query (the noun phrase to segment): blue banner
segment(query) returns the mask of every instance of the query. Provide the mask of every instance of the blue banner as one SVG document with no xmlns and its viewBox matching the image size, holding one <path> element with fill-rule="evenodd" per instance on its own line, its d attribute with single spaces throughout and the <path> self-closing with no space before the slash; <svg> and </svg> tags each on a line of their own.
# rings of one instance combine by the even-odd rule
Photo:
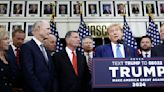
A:
<svg viewBox="0 0 164 92">
<path fill-rule="evenodd" d="M 94 58 L 93 61 L 93 66 L 92 79 L 93 88 L 122 88 L 139 87 L 164 87 L 164 58 L 122 58 L 118 59 L 110 58 Z"/>
</svg>

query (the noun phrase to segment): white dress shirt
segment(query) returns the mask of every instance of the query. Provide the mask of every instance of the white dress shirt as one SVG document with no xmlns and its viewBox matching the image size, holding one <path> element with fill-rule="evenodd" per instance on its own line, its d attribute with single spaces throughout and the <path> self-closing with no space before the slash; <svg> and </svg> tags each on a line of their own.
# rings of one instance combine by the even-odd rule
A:
<svg viewBox="0 0 164 92">
<path fill-rule="evenodd" d="M 65 48 L 69 58 L 72 64 L 73 53 L 72 55 L 72 50 L 67 47 Z M 74 52 L 76 56 L 76 51 L 74 51 Z"/>
<path fill-rule="evenodd" d="M 151 50 L 148 51 L 147 52 L 143 51 L 141 52 L 143 57 L 145 58 L 147 53 L 147 57 L 150 58 L 151 56 Z"/>
<path fill-rule="evenodd" d="M 12 43 L 11 46 L 16 57 L 16 48 Z"/>
<path fill-rule="evenodd" d="M 89 56 L 88 57 L 88 52 L 84 52 L 84 55 L 86 56 L 86 60 L 88 64 L 88 58 L 90 55 L 90 58 L 93 58 L 93 52 L 91 52 L 93 51 L 89 52 Z"/>
<path fill-rule="evenodd" d="M 42 52 L 41 44 L 42 46 L 43 43 L 39 41 L 39 40 L 34 37 L 32 39 L 34 40 Z"/>
</svg>

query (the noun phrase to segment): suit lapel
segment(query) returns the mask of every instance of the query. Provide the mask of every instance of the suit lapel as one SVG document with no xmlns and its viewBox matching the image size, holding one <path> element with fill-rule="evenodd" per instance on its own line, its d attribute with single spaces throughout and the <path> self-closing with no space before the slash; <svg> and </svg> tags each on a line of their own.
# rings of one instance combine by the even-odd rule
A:
<svg viewBox="0 0 164 92">
<path fill-rule="evenodd" d="M 40 51 L 39 52 L 38 54 L 44 59 L 41 61 L 45 61 L 43 62 L 47 67 L 48 69 L 49 67 L 49 63 L 47 63 L 42 53 L 42 52 L 39 47 L 33 39 L 31 41 L 34 47 L 32 48 L 35 48 L 36 51 Z M 49 56 L 47 57 L 49 58 Z M 46 50 L 46 52 L 47 52 L 47 51 Z M 48 54 L 47 53 L 47 55 L 48 55 Z M 49 61 L 50 61 L 51 60 L 49 60 Z"/>
<path fill-rule="evenodd" d="M 13 48 L 12 48 L 10 44 L 9 48 L 9 52 L 8 50 L 9 56 L 8 58 L 10 58 L 12 63 L 15 65 L 16 68 L 18 66 L 16 62 L 16 59 Z"/>
<path fill-rule="evenodd" d="M 109 57 L 114 57 L 113 49 L 112 48 L 111 42 L 108 47 L 109 47 L 109 50 L 107 55 L 109 55 Z M 110 51 L 112 51 L 110 52 Z M 112 52 L 112 53 L 111 52 Z"/>
<path fill-rule="evenodd" d="M 63 53 L 63 58 L 64 62 L 65 62 L 69 65 L 71 70 L 74 74 L 76 76 L 72 63 L 72 62 L 69 57 L 65 49 Z M 78 66 L 79 66 L 78 61 L 79 57 L 78 59 L 78 55 L 76 51 L 77 57 L 77 62 Z M 78 67 L 78 72 L 79 70 L 79 69 Z"/>
<path fill-rule="evenodd" d="M 77 56 L 77 60 L 78 72 L 79 77 L 81 75 L 82 67 L 83 66 L 82 63 L 83 62 L 82 59 L 83 61 L 81 54 L 81 53 L 76 51 Z"/>
</svg>

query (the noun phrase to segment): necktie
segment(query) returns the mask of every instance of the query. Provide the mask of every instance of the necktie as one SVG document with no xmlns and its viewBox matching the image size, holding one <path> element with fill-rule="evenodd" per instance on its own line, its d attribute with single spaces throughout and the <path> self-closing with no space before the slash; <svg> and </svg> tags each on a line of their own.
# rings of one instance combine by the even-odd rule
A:
<svg viewBox="0 0 164 92">
<path fill-rule="evenodd" d="M 122 54 L 120 50 L 120 46 L 121 45 L 117 44 L 116 49 L 116 58 L 122 58 Z"/>
<path fill-rule="evenodd" d="M 145 55 L 146 59 L 148 56 L 147 52 Z"/>
<path fill-rule="evenodd" d="M 76 75 L 78 75 L 78 69 L 77 62 L 77 58 L 75 54 L 76 53 L 72 51 L 72 64 Z"/>
<path fill-rule="evenodd" d="M 42 53 L 47 63 L 48 63 L 48 57 L 45 49 L 43 45 L 40 45 Z"/>
<path fill-rule="evenodd" d="M 89 70 L 91 73 L 92 71 L 92 59 L 89 53 L 88 54 L 88 64 L 87 62 Z"/>
<path fill-rule="evenodd" d="M 16 62 L 19 66 L 20 56 L 20 48 L 17 48 L 15 49 L 16 53 Z"/>
</svg>

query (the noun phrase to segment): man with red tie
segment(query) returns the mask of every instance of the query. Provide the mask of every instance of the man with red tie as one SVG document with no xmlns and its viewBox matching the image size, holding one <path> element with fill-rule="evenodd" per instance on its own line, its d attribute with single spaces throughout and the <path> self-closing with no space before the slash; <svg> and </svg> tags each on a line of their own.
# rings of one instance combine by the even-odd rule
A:
<svg viewBox="0 0 164 92">
<path fill-rule="evenodd" d="M 13 85 L 15 92 L 22 92 L 22 76 L 20 62 L 20 56 L 19 58 L 20 54 L 20 48 L 24 42 L 25 36 L 25 32 L 21 29 L 17 29 L 13 31 L 12 34 L 12 43 L 9 47 L 8 51 L 7 52 L 7 56 L 9 60 L 10 64 L 11 67 L 14 75 L 13 76 L 14 81 Z"/>
<path fill-rule="evenodd" d="M 62 51 L 54 54 L 53 59 L 57 73 L 59 86 L 59 92 L 88 92 L 92 91 L 89 89 L 91 88 L 89 84 L 91 78 L 88 67 L 87 65 L 85 56 L 80 53 L 82 52 L 78 52 L 76 49 L 80 44 L 80 39 L 79 35 L 77 31 L 71 31 L 67 32 L 65 37 L 66 43 L 66 48 Z"/>
</svg>

